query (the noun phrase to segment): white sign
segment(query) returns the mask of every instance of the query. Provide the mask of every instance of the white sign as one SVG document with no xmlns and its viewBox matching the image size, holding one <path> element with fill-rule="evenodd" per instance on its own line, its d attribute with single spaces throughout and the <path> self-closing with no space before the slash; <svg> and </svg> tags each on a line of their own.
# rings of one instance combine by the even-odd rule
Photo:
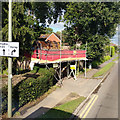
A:
<svg viewBox="0 0 120 120">
<path fill-rule="evenodd" d="M 53 68 L 57 68 L 58 66 L 57 62 L 56 64 L 55 62 L 53 65 Z"/>
<path fill-rule="evenodd" d="M 19 42 L 0 42 L 0 56 L 4 56 L 15 57 L 19 57 Z"/>
<path fill-rule="evenodd" d="M 8 56 L 8 42 L 0 42 L 0 56 Z"/>
</svg>

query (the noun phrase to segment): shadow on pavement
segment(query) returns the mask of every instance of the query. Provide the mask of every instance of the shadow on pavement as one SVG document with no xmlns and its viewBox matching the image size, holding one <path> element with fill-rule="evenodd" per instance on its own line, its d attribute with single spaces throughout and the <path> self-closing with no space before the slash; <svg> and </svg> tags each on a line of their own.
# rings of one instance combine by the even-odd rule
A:
<svg viewBox="0 0 120 120">
<path fill-rule="evenodd" d="M 39 120 L 67 120 L 73 115 L 71 113 L 56 109 L 51 108 L 53 109 L 47 108 L 42 107 L 40 108 L 31 114 L 27 117 L 22 120 L 28 120 L 29 119 L 34 120 L 38 119 Z M 75 118 L 77 118 L 77 120 L 81 120 L 79 119 L 78 118 L 78 117 L 75 116 Z M 71 120 L 73 120 L 72 118 Z"/>
</svg>

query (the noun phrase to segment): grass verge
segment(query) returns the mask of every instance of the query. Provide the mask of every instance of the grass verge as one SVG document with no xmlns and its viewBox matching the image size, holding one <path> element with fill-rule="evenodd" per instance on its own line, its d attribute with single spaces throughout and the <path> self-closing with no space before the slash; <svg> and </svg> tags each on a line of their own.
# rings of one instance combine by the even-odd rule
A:
<svg viewBox="0 0 120 120">
<path fill-rule="evenodd" d="M 55 120 L 55 118 L 59 119 L 60 117 L 61 120 L 65 120 L 71 117 L 72 114 L 79 104 L 83 102 L 85 99 L 85 97 L 80 97 L 80 98 L 70 101 L 59 106 L 53 108 L 49 110 L 46 114 L 42 115 L 39 119 L 44 120 L 42 119 L 46 120 L 44 119 L 49 119 L 49 120 L 54 118 Z"/>
<path fill-rule="evenodd" d="M 120 57 L 119 55 L 118 57 L 117 57 L 111 61 L 117 61 Z"/>
<path fill-rule="evenodd" d="M 101 76 L 107 72 L 115 63 L 113 62 L 108 63 L 106 66 L 105 66 L 102 68 L 97 72 L 93 75 L 93 77 L 97 77 Z"/>
</svg>

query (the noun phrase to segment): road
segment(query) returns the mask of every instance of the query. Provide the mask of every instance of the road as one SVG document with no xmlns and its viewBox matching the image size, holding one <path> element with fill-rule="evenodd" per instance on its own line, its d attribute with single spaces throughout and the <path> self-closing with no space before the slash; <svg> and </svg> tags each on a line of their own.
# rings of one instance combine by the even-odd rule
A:
<svg viewBox="0 0 120 120">
<path fill-rule="evenodd" d="M 118 118 L 118 62 L 117 62 L 112 69 L 109 76 L 106 79 L 102 84 L 98 92 L 94 95 L 92 95 L 91 100 L 88 101 L 88 102 L 79 113 L 80 118 L 96 118 L 94 119 L 99 118 Z"/>
</svg>

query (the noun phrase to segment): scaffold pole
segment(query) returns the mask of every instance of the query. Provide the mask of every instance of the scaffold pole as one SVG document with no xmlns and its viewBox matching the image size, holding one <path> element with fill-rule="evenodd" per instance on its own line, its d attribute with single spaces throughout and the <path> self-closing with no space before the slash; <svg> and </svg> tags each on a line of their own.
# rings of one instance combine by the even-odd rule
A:
<svg viewBox="0 0 120 120">
<path fill-rule="evenodd" d="M 61 30 L 60 37 L 60 82 L 62 85 L 61 76 L 61 50 L 62 38 L 62 32 Z"/>
</svg>

